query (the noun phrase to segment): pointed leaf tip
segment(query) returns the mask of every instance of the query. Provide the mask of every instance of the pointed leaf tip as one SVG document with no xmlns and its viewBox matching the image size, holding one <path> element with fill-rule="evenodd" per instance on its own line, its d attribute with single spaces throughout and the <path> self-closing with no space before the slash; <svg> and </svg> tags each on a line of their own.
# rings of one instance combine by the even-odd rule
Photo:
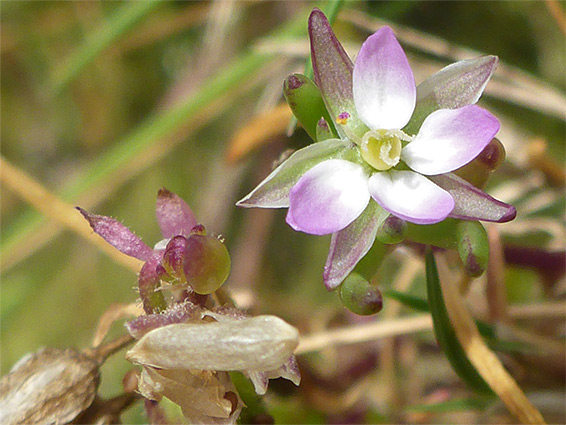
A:
<svg viewBox="0 0 566 425">
<path fill-rule="evenodd" d="M 146 262 L 152 256 L 153 250 L 149 247 L 136 235 L 120 222 L 109 217 L 89 213 L 80 207 L 75 207 L 89 223 L 92 229 L 107 242 L 126 255 L 137 258 Z"/>
<path fill-rule="evenodd" d="M 453 218 L 468 220 L 475 220 L 504 223 L 513 220 L 516 216 L 516 210 L 514 206 L 495 199 L 488 194 L 472 185 L 467 181 L 452 173 L 433 176 L 428 178 L 448 192 L 454 198 L 455 206 L 450 215 Z"/>
</svg>

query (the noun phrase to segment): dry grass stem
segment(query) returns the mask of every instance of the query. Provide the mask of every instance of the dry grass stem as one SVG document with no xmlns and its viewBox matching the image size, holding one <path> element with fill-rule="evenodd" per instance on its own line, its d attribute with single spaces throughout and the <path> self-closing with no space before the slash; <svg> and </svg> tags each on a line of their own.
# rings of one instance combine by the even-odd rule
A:
<svg viewBox="0 0 566 425">
<path fill-rule="evenodd" d="M 393 336 L 404 335 L 432 329 L 432 320 L 429 314 L 424 314 L 403 318 L 378 321 L 361 325 L 350 326 L 308 335 L 301 338 L 299 345 L 294 354 L 303 354 L 316 351 L 333 346 L 365 342 Z"/>
<path fill-rule="evenodd" d="M 93 232 L 87 221 L 82 216 L 73 206 L 61 200 L 46 189 L 38 182 L 21 170 L 12 165 L 3 158 L 0 158 L 0 182 L 22 199 L 30 204 L 43 214 L 52 220 L 73 231 L 88 241 L 107 254 L 115 261 L 119 264 L 123 265 L 137 272 L 141 267 L 141 262 L 135 258 L 125 255 L 110 245 L 101 237 Z"/>
<path fill-rule="evenodd" d="M 545 0 L 546 5 L 550 13 L 563 33 L 566 34 L 566 15 L 565 15 L 563 3 L 556 0 Z M 562 7 L 561 4 L 562 3 Z"/>
<path fill-rule="evenodd" d="M 515 319 L 559 318 L 566 319 L 566 302 L 562 301 L 557 302 L 550 302 L 537 304 L 515 305 L 509 306 L 509 314 Z"/>
<path fill-rule="evenodd" d="M 528 157 L 529 164 L 534 168 L 540 170 L 552 184 L 562 188 L 566 186 L 566 171 L 562 165 L 548 154 L 547 149 L 548 145 L 546 141 L 542 139 L 536 139 L 531 141 L 527 147 Z"/>
<path fill-rule="evenodd" d="M 545 422 L 539 411 L 531 404 L 515 381 L 505 369 L 497 357 L 486 345 L 481 337 L 472 317 L 469 312 L 451 277 L 451 273 L 443 257 L 436 255 L 442 290 L 449 316 L 459 341 L 471 362 L 486 382 L 501 399 L 511 413 L 517 417 L 524 424 L 544 424 Z"/>
<path fill-rule="evenodd" d="M 107 334 L 112 324 L 118 320 L 130 317 L 136 317 L 145 313 L 139 304 L 131 303 L 129 304 L 113 304 L 103 313 L 98 322 L 98 325 L 93 338 L 92 347 L 98 347 L 102 342 L 104 338 Z"/>
</svg>

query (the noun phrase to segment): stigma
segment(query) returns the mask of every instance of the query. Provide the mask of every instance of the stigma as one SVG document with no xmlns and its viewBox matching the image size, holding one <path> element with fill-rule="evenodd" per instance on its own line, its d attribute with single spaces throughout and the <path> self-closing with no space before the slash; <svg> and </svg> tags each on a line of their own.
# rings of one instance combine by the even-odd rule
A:
<svg viewBox="0 0 566 425">
<path fill-rule="evenodd" d="M 401 131 L 383 130 L 370 130 L 362 137 L 360 148 L 362 158 L 372 167 L 379 171 L 385 171 L 397 165 L 400 161 L 402 146 L 402 141 L 409 141 L 409 137 Z"/>
</svg>

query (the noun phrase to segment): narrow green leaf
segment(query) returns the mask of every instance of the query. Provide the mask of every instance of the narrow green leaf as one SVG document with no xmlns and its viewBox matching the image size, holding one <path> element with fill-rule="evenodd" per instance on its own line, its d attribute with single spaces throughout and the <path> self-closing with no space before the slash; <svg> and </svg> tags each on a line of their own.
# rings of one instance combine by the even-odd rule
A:
<svg viewBox="0 0 566 425">
<path fill-rule="evenodd" d="M 492 390 L 486 383 L 469 360 L 463 348 L 457 338 L 449 318 L 442 292 L 438 273 L 435 260 L 431 250 L 428 249 L 426 255 L 426 274 L 428 301 L 433 321 L 434 330 L 438 343 L 455 371 L 466 384 L 471 388 L 476 391 L 487 394 L 492 394 Z"/>
<path fill-rule="evenodd" d="M 497 337 L 496 330 L 494 326 L 488 323 L 477 320 L 475 322 L 481 335 L 486 339 L 489 346 L 496 351 L 525 353 L 526 352 L 532 352 L 534 347 L 531 346 L 522 342 L 510 341 L 502 340 Z M 389 298 L 394 299 L 405 306 L 421 312 L 430 312 L 429 305 L 426 299 L 413 295 L 391 289 L 386 289 L 382 291 L 382 295 Z"/>
<path fill-rule="evenodd" d="M 264 399 L 256 393 L 252 382 L 240 372 L 234 371 L 229 372 L 230 377 L 246 407 L 242 411 L 238 423 L 244 424 L 253 423 L 254 418 L 265 415 L 269 415 Z"/>
<path fill-rule="evenodd" d="M 425 312 L 429 312 L 429 306 L 426 299 L 392 289 L 387 289 L 382 291 L 382 294 L 387 297 L 394 299 L 399 302 L 403 305 L 418 311 Z"/>
<path fill-rule="evenodd" d="M 130 30 L 144 18 L 155 8 L 161 3 L 159 0 L 145 0 L 141 1 L 128 2 L 93 33 L 88 35 L 82 46 L 79 46 L 76 50 L 56 73 L 53 83 L 53 89 L 55 94 L 59 93 L 67 87 L 82 71 L 87 66 L 103 51 L 123 35 Z"/>
<path fill-rule="evenodd" d="M 467 399 L 459 399 L 449 400 L 441 403 L 427 404 L 419 404 L 406 407 L 406 412 L 417 412 L 440 413 L 445 413 L 458 411 L 475 410 L 480 410 L 486 408 L 486 400 L 482 399 L 469 398 Z"/>
</svg>

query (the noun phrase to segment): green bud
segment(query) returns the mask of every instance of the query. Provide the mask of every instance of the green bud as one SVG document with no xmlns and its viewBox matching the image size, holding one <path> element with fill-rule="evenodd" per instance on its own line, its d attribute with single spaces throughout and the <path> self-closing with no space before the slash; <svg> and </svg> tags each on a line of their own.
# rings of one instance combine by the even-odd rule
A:
<svg viewBox="0 0 566 425">
<path fill-rule="evenodd" d="M 385 244 L 396 244 L 401 242 L 405 239 L 407 232 L 407 223 L 403 220 L 395 216 L 390 215 L 382 224 L 379 228 L 376 235 L 376 239 L 381 242 Z"/>
<path fill-rule="evenodd" d="M 343 305 L 355 314 L 362 315 L 371 315 L 379 312 L 382 308 L 383 302 L 381 293 L 377 287 L 371 284 L 363 277 L 356 273 L 351 273 L 340 286 L 340 295 Z"/>
<path fill-rule="evenodd" d="M 319 142 L 330 139 L 335 137 L 330 126 L 324 118 L 320 118 L 320 119 L 317 124 L 316 129 L 316 141 Z"/>
<path fill-rule="evenodd" d="M 205 295 L 216 291 L 225 281 L 229 275 L 231 262 L 228 251 L 223 243 L 215 237 L 201 234 L 192 234 L 188 237 L 184 263 L 184 272 L 188 283 L 196 293 Z"/>
<path fill-rule="evenodd" d="M 485 185 L 491 173 L 497 169 L 505 159 L 505 150 L 501 142 L 495 137 L 474 160 L 459 169 L 458 169 L 453 172 L 466 180 L 478 188 L 483 188 Z"/>
<path fill-rule="evenodd" d="M 286 100 L 295 116 L 302 126 L 313 140 L 317 141 L 317 124 L 322 116 L 328 123 L 333 123 L 327 111 L 320 91 L 313 81 L 304 75 L 300 74 L 293 74 L 285 79 L 283 90 Z"/>
<path fill-rule="evenodd" d="M 460 221 L 457 226 L 457 248 L 460 257 L 468 274 L 473 277 L 478 277 L 484 272 L 488 265 L 489 255 L 489 243 L 487 233 L 482 224 L 477 221 Z"/>
</svg>

